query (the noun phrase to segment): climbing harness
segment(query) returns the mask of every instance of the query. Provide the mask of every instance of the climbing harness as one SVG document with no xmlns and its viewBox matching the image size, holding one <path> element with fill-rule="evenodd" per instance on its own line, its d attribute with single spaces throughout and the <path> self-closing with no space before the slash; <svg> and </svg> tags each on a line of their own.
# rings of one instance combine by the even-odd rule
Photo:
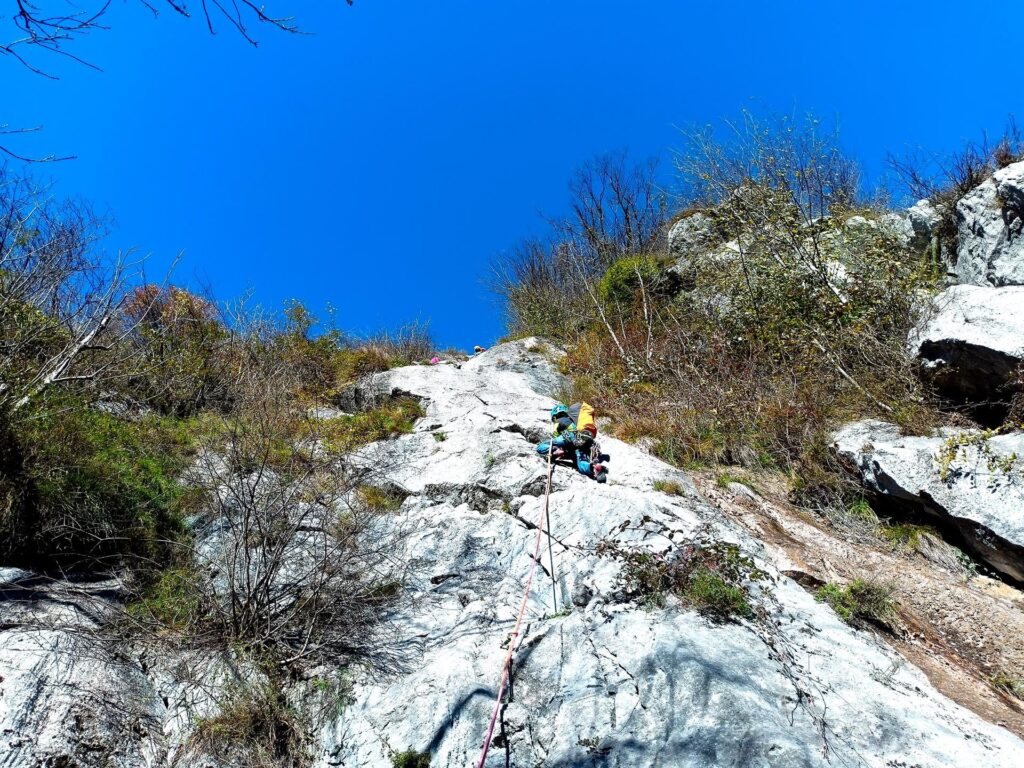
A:
<svg viewBox="0 0 1024 768">
<path fill-rule="evenodd" d="M 508 681 L 511 659 L 519 643 L 521 625 L 524 618 L 529 595 L 536 567 L 541 557 L 541 542 L 545 529 L 542 524 L 546 522 L 547 530 L 550 531 L 549 501 L 551 491 L 553 467 L 552 454 L 553 448 L 549 443 L 547 479 L 544 502 L 535 526 L 537 530 L 533 556 L 515 625 L 509 637 L 509 644 L 502 668 L 498 691 L 479 759 L 476 764 L 476 768 L 483 768 L 489 749 L 497 719 L 500 711 L 504 692 Z M 555 590 L 555 577 L 553 555 L 549 533 L 549 553 L 554 596 Z M 557 614 L 557 599 L 555 595 L 555 605 Z"/>
</svg>

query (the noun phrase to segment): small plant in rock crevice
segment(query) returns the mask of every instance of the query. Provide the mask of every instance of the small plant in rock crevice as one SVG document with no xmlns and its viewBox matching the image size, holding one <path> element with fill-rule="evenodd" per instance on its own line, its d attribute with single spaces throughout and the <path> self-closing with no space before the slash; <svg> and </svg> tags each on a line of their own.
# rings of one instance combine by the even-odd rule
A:
<svg viewBox="0 0 1024 768">
<path fill-rule="evenodd" d="M 661 479 L 653 481 L 652 486 L 656 491 L 670 495 L 677 496 L 686 496 L 686 490 L 682 484 L 673 480 L 668 480 Z"/>
<path fill-rule="evenodd" d="M 992 676 L 989 680 L 990 685 L 999 690 L 1017 699 L 1024 701 L 1024 678 L 1003 673 L 1000 673 Z"/>
<path fill-rule="evenodd" d="M 963 450 L 965 457 L 973 447 L 978 451 L 979 457 L 984 459 L 988 472 L 994 475 L 1001 475 L 1012 479 L 1021 476 L 1020 458 L 1015 452 L 1003 455 L 995 453 L 990 443 L 990 439 L 1004 433 L 1019 425 L 1007 424 L 997 428 L 980 430 L 976 432 L 961 432 L 946 438 L 935 458 L 940 479 L 950 485 L 958 474 L 954 465 Z"/>
<path fill-rule="evenodd" d="M 420 752 L 413 750 L 408 750 L 394 754 L 391 759 L 393 768 L 429 768 L 431 760 L 430 754 L 425 752 Z"/>
<path fill-rule="evenodd" d="M 357 489 L 359 501 L 372 511 L 384 513 L 398 511 L 409 494 L 395 487 L 383 488 L 374 485 L 364 484 Z"/>
<path fill-rule="evenodd" d="M 715 540 L 706 530 L 687 541 L 674 541 L 683 535 L 645 517 L 638 528 L 627 521 L 616 530 L 619 534 L 630 528 L 665 538 L 669 542 L 667 547 L 656 550 L 636 544 L 610 539 L 603 540 L 597 547 L 597 554 L 618 560 L 621 566 L 618 585 L 625 597 L 648 607 L 664 607 L 671 594 L 712 620 L 721 621 L 756 618 L 751 589 L 752 584 L 767 578 L 767 574 L 757 567 L 753 559 L 743 554 L 737 545 Z"/>
<path fill-rule="evenodd" d="M 188 746 L 197 756 L 203 754 L 223 760 L 224 764 L 246 766 L 253 768 L 301 768 L 309 763 L 310 756 L 305 732 L 300 715 L 294 707 L 286 701 L 282 693 L 268 683 L 246 684 L 239 683 L 230 688 L 216 715 L 199 719 Z"/>
<path fill-rule="evenodd" d="M 855 579 L 848 585 L 843 587 L 833 583 L 826 584 L 819 588 L 815 594 L 816 601 L 827 603 L 844 622 L 856 625 L 874 624 L 887 628 L 895 615 L 895 602 L 893 598 L 893 587 L 864 579 Z"/>
<path fill-rule="evenodd" d="M 938 537 L 936 532 L 932 527 L 906 523 L 879 525 L 878 534 L 895 548 L 916 551 L 920 545 L 922 536 L 928 534 Z"/>
</svg>

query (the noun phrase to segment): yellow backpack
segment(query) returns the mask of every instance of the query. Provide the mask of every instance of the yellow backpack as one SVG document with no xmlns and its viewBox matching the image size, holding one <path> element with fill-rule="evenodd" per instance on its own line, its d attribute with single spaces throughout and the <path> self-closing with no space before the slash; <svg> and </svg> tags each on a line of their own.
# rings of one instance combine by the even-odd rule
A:
<svg viewBox="0 0 1024 768">
<path fill-rule="evenodd" d="M 595 408 L 584 402 L 580 404 L 579 414 L 576 423 L 577 431 L 589 431 L 594 438 L 598 432 L 595 417 Z"/>
</svg>

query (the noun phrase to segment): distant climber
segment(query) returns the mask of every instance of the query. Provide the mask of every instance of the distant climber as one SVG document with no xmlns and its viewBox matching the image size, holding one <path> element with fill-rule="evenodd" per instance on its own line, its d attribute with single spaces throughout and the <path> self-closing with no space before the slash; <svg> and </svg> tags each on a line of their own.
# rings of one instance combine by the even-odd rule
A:
<svg viewBox="0 0 1024 768">
<path fill-rule="evenodd" d="M 603 462 L 608 459 L 601 454 L 599 446 L 596 441 L 597 431 L 593 407 L 586 403 L 577 403 L 570 406 L 558 403 L 551 409 L 550 418 L 553 423 L 552 439 L 539 444 L 536 448 L 538 455 L 545 456 L 551 450 L 553 459 L 571 462 L 580 473 L 593 478 L 599 483 L 606 483 L 608 471 Z"/>
</svg>

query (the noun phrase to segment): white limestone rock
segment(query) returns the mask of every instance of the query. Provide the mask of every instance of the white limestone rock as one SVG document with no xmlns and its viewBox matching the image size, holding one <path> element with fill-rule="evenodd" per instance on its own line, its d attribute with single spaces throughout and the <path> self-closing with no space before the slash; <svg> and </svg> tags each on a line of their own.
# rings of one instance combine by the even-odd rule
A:
<svg viewBox="0 0 1024 768">
<path fill-rule="evenodd" d="M 1024 581 L 1024 457 L 1024 433 L 1018 432 L 995 436 L 976 444 L 962 438 L 979 433 L 971 430 L 944 430 L 933 436 L 902 436 L 897 426 L 886 422 L 866 420 L 846 425 L 834 435 L 836 451 L 845 464 L 857 474 L 864 485 L 873 492 L 896 499 L 932 515 L 939 523 L 956 527 L 976 556 L 1012 579 Z M 944 455 L 951 459 L 944 468 Z"/>
<path fill-rule="evenodd" d="M 763 620 L 717 625 L 671 599 L 664 609 L 644 609 L 621 595 L 618 563 L 595 552 L 596 543 L 609 537 L 660 552 L 671 534 L 678 540 L 704 534 L 734 544 L 756 559 L 763 548 L 701 498 L 687 475 L 612 437 L 600 436 L 609 456 L 610 482 L 602 486 L 564 466 L 555 470 L 550 507 L 558 609 L 555 613 L 546 540 L 527 604 L 523 637 L 487 766 L 724 766 L 789 768 L 836 765 L 935 767 L 972 764 L 1012 768 L 1024 763 L 1024 741 L 938 694 L 922 673 L 872 636 L 849 627 L 799 586 L 759 559 L 771 578 L 756 585 L 751 598 L 765 611 Z M 388 617 L 392 637 L 380 651 L 392 660 L 387 670 L 354 669 L 343 708 L 324 708 L 310 745 L 316 767 L 391 768 L 393 755 L 411 749 L 430 753 L 432 768 L 465 768 L 477 758 L 491 711 L 501 665 L 534 551 L 535 525 L 542 510 L 546 465 L 532 447 L 548 433 L 548 409 L 563 380 L 535 339 L 497 346 L 460 365 L 409 366 L 373 376 L 348 395 L 352 402 L 371 403 L 395 394 L 419 397 L 427 413 L 411 434 L 368 447 L 349 458 L 350 464 L 386 465 L 388 480 L 410 492 L 396 516 L 406 532 L 393 559 L 406 569 L 405 596 Z M 0 767 L 33 768 L 43 765 L 219 765 L 181 751 L 196 718 L 209 710 L 211 702 L 188 697 L 168 671 L 174 658 L 144 664 L 134 657 L 115 672 L 115 658 L 46 650 L 32 663 L 22 653 L 18 628 L 0 629 Z M 139 727 L 112 720 L 121 688 L 138 690 Z M 218 686 L 221 673 L 196 667 L 200 682 Z M 675 481 L 682 495 L 654 491 L 654 480 Z M 84 707 L 89 708 L 86 733 L 75 728 Z M 98 691 L 98 700 L 80 698 L 83 690 Z M 110 745 L 109 756 L 87 745 Z"/>
<path fill-rule="evenodd" d="M 611 455 L 609 484 L 601 486 L 567 468 L 556 469 L 551 506 L 559 613 L 554 614 L 546 544 L 528 602 L 524 639 L 514 663 L 512 687 L 486 765 L 735 766 L 915 765 L 939 767 L 970 760 L 1009 767 L 1024 758 L 1024 743 L 938 695 L 920 672 L 868 636 L 845 625 L 795 583 L 775 572 L 759 598 L 769 615 L 767 624 L 714 624 L 677 604 L 651 611 L 623 601 L 616 585 L 617 564 L 594 553 L 594 546 L 626 520 L 643 530 L 645 518 L 685 538 L 706 530 L 756 556 L 761 546 L 733 527 L 699 497 L 686 476 L 628 444 L 601 435 L 603 449 Z M 533 386 L 518 370 L 529 364 L 525 341 L 496 347 L 458 368 L 404 368 L 375 376 L 367 387 L 420 396 L 428 414 L 416 431 L 392 446 L 404 465 L 393 478 L 412 493 L 401 510 L 412 531 L 405 553 L 413 565 L 408 586 L 412 603 L 394 614 L 397 641 L 409 652 L 406 665 L 390 676 L 364 674 L 354 681 L 353 703 L 323 730 L 319 766 L 389 766 L 392 755 L 408 749 L 430 753 L 432 767 L 472 766 L 479 752 L 534 544 L 533 525 L 541 509 L 545 467 L 530 442 L 543 436 L 551 400 L 543 386 Z M 675 479 L 685 488 L 683 496 L 660 494 L 651 488 L 655 479 Z M 666 544 L 659 536 L 633 531 L 618 535 L 655 549 Z M 436 442 L 429 432 L 443 431 L 447 439 Z"/>
<path fill-rule="evenodd" d="M 717 229 L 713 218 L 703 211 L 695 211 L 681 218 L 673 224 L 669 231 L 668 238 L 669 252 L 678 261 L 685 261 L 691 258 L 696 254 L 711 250 L 722 242 L 722 238 Z"/>
<path fill-rule="evenodd" d="M 1024 160 L 1004 167 L 959 200 L 956 206 L 958 237 L 955 272 L 960 283 L 993 286 L 1024 285 Z"/>
<path fill-rule="evenodd" d="M 936 298 L 934 310 L 921 325 L 910 333 L 908 340 L 909 351 L 921 361 L 923 375 L 947 396 L 971 403 L 1006 402 L 1019 385 L 1014 376 L 1024 356 L 1024 286 L 993 288 L 958 284 L 947 289 Z"/>
</svg>

